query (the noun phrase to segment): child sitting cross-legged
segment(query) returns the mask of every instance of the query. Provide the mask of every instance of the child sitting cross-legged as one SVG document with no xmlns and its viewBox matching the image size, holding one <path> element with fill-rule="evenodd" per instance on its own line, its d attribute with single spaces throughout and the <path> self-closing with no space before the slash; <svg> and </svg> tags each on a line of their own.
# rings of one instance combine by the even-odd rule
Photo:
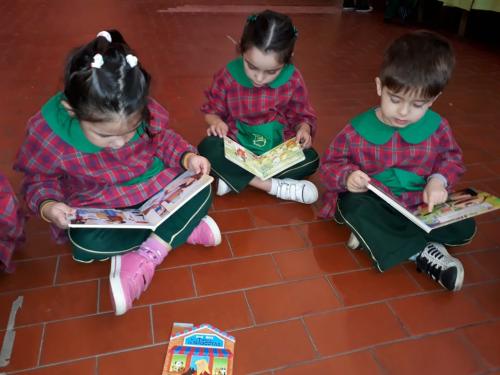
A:
<svg viewBox="0 0 500 375">
<path fill-rule="evenodd" d="M 437 204 L 444 202 L 464 171 L 461 149 L 455 140 L 447 120 L 429 108 L 440 95 L 451 75 L 455 60 L 450 44 L 439 35 L 426 31 L 416 31 L 402 36 L 393 42 L 385 53 L 379 76 L 375 79 L 377 94 L 381 97 L 380 105 L 365 112 L 352 119 L 333 140 L 321 160 L 320 177 L 327 191 L 321 216 L 336 218 L 337 222 L 348 225 L 352 232 L 348 245 L 352 248 L 362 247 L 369 253 L 379 271 L 384 271 L 410 258 L 416 261 L 417 269 L 429 275 L 447 289 L 454 291 L 462 288 L 464 272 L 461 262 L 448 253 L 445 246 L 453 246 L 467 244 L 474 235 L 476 227 L 473 219 L 464 220 L 427 233 L 405 218 L 372 192 L 367 191 L 367 184 L 371 183 L 380 187 L 410 209 L 423 202 L 427 203 L 430 210 Z"/>
</svg>

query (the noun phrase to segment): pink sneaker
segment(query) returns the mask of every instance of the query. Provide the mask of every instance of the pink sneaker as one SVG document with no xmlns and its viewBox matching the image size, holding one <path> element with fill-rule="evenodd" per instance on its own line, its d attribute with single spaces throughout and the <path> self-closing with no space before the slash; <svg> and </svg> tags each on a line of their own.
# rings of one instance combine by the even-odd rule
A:
<svg viewBox="0 0 500 375">
<path fill-rule="evenodd" d="M 122 315 L 131 308 L 134 300 L 139 298 L 142 293 L 147 289 L 153 277 L 157 265 L 161 263 L 167 254 L 167 250 L 163 250 L 151 249 L 146 240 L 137 251 L 132 251 L 125 254 L 112 257 L 110 276 L 109 278 L 110 282 L 111 300 L 115 311 L 115 315 Z"/>
<path fill-rule="evenodd" d="M 218 246 L 221 242 L 221 233 L 215 221 L 211 217 L 207 215 L 200 222 L 190 235 L 187 240 L 188 244 L 208 246 Z"/>
</svg>

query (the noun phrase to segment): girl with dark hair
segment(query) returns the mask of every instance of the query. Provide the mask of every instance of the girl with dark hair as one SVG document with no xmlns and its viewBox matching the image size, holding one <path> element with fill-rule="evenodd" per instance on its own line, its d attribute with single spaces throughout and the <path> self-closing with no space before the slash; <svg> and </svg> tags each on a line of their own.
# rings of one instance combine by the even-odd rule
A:
<svg viewBox="0 0 500 375">
<path fill-rule="evenodd" d="M 223 195 L 232 191 L 238 193 L 249 185 L 253 186 L 279 198 L 309 204 L 316 202 L 318 195 L 317 187 L 311 182 L 301 179 L 314 173 L 319 165 L 319 156 L 311 146 L 316 127 L 316 115 L 309 102 L 307 90 L 301 74 L 291 61 L 298 33 L 288 16 L 268 10 L 247 18 L 239 46 L 241 56 L 230 62 L 214 76 L 212 86 L 206 91 L 207 101 L 202 107 L 208 127 L 207 132 L 208 136 L 198 146 L 200 154 L 208 158 L 212 165 L 212 172 L 218 179 L 217 195 Z M 255 153 L 259 155 L 295 136 L 302 146 L 306 159 L 276 175 L 274 179 L 262 180 L 224 158 L 224 136 L 228 136 Z"/>
<path fill-rule="evenodd" d="M 149 95 L 150 77 L 119 32 L 113 30 L 100 32 L 94 40 L 70 54 L 65 71 L 64 91 L 51 98 L 29 122 L 26 138 L 18 154 L 15 168 L 25 173 L 22 190 L 26 201 L 31 210 L 50 223 L 58 240 L 70 239 L 74 258 L 78 262 L 89 262 L 111 258 L 110 284 L 113 304 L 117 315 L 125 313 L 150 283 L 157 265 L 161 263 L 169 251 L 185 243 L 215 246 L 221 242 L 220 232 L 213 219 L 206 215 L 211 203 L 210 186 L 200 192 L 154 231 L 138 229 L 94 229 L 68 228 L 67 214 L 73 212 L 73 207 L 125 208 L 138 206 L 165 186 L 184 170 L 208 174 L 211 166 L 207 159 L 197 154 L 196 149 L 168 127 L 168 112 Z"/>
</svg>

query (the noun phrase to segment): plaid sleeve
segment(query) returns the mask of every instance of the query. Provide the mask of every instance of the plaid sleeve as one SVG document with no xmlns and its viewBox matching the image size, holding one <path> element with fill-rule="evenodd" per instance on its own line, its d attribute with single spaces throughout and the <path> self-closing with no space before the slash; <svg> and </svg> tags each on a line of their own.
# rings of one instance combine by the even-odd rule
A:
<svg viewBox="0 0 500 375">
<path fill-rule="evenodd" d="M 350 125 L 347 125 L 334 139 L 329 146 L 322 157 L 321 160 L 319 172 L 320 179 L 327 191 L 342 192 L 346 190 L 346 181 L 349 174 L 356 170 L 360 169 L 358 165 L 352 163 L 350 155 L 353 151 L 350 146 L 353 143 L 351 138 L 354 133 L 354 131 Z"/>
<path fill-rule="evenodd" d="M 30 120 L 26 137 L 21 147 L 18 152 L 14 166 L 14 169 L 24 173 L 23 184 L 22 182 L 21 192 L 26 203 L 29 208 L 33 213 L 38 214 L 39 205 L 46 200 L 64 201 L 61 184 L 62 174 L 58 172 L 59 168 L 60 156 L 58 152 L 59 148 L 55 147 L 56 137 L 48 127 L 44 121 L 40 114 Z"/>
<path fill-rule="evenodd" d="M 201 111 L 205 114 L 213 114 L 217 115 L 222 119 L 227 118 L 228 114 L 228 110 L 226 100 L 227 90 L 231 81 L 230 75 L 226 68 L 224 68 L 217 72 L 214 76 L 212 84 L 210 88 L 205 91 L 206 101 L 201 107 Z"/>
<path fill-rule="evenodd" d="M 288 122 L 292 127 L 295 130 L 298 125 L 305 122 L 311 126 L 311 134 L 313 137 L 316 133 L 317 125 L 317 116 L 309 101 L 308 91 L 302 76 L 297 69 L 292 77 L 293 83 L 293 94 L 288 106 L 286 115 Z"/>
<path fill-rule="evenodd" d="M 12 254 L 16 246 L 24 237 L 24 217 L 21 212 L 15 195 L 8 181 L 4 176 L 0 174 L 0 249 L 0 269 L 9 269 Z"/>
<path fill-rule="evenodd" d="M 181 166 L 181 159 L 184 153 L 189 152 L 197 153 L 197 150 L 172 129 L 168 128 L 169 115 L 165 108 L 152 99 L 148 107 L 151 114 L 151 120 L 154 129 L 158 129 L 158 132 L 154 136 L 158 145 L 158 156 L 164 163 L 167 167 L 177 167 Z"/>
<path fill-rule="evenodd" d="M 438 173 L 442 175 L 446 178 L 449 188 L 452 188 L 458 181 L 465 171 L 461 150 L 453 135 L 450 127 L 446 119 L 443 118 L 442 123 L 435 134 L 439 141 L 438 149 L 436 150 L 437 156 L 432 172 L 432 174 Z"/>
</svg>

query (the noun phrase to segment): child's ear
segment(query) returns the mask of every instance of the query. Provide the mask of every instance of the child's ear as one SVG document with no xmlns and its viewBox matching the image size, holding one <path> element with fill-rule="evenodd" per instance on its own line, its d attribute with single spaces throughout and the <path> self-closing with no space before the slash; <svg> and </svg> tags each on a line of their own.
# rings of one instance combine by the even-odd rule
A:
<svg viewBox="0 0 500 375">
<path fill-rule="evenodd" d="M 74 111 L 70 104 L 65 100 L 61 100 L 61 104 L 66 110 L 71 117 L 74 117 L 75 115 Z"/>
<path fill-rule="evenodd" d="M 375 79 L 377 94 L 379 96 L 381 96 L 382 92 L 382 85 L 381 81 L 379 77 L 376 77 Z"/>
</svg>

